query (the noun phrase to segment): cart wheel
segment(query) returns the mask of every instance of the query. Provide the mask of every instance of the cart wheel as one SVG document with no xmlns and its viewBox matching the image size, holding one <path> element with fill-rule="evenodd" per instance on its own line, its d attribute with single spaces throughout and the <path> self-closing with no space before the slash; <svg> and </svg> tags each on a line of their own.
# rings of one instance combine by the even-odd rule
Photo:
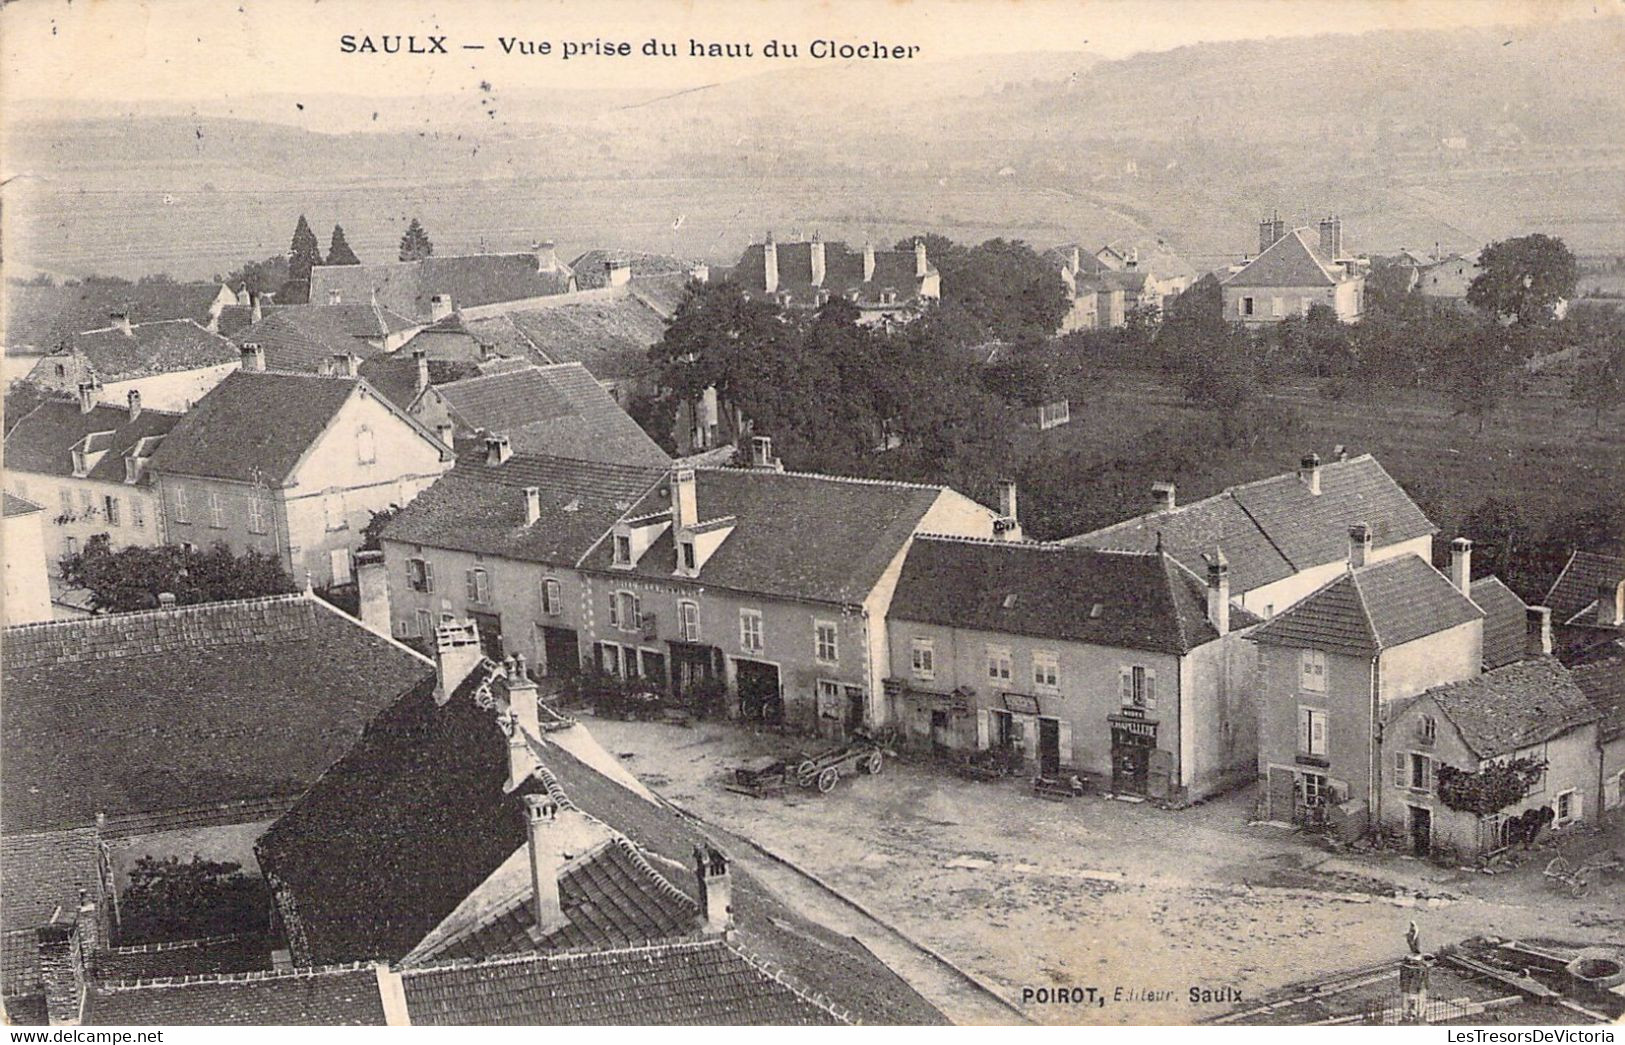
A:
<svg viewBox="0 0 1625 1045">
<path fill-rule="evenodd" d="M 877 749 L 870 754 L 860 765 L 861 770 L 870 775 L 877 775 L 881 773 L 884 765 L 884 757 L 882 752 Z"/>
<path fill-rule="evenodd" d="M 1577 879 L 1570 883 L 1569 891 L 1572 898 L 1579 898 L 1585 893 L 1588 883 L 1583 879 Z"/>
<path fill-rule="evenodd" d="M 820 793 L 828 793 L 833 790 L 839 779 L 840 773 L 836 767 L 830 766 L 816 777 L 817 786 Z"/>
<path fill-rule="evenodd" d="M 817 767 L 810 759 L 801 763 L 796 770 L 797 785 L 802 788 L 810 788 L 816 780 L 818 775 Z"/>
</svg>

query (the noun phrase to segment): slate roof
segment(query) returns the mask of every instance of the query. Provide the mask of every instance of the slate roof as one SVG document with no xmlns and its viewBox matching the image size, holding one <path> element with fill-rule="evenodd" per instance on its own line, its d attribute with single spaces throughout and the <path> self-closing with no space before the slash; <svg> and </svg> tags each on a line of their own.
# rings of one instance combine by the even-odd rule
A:
<svg viewBox="0 0 1625 1045">
<path fill-rule="evenodd" d="M 143 324 L 165 320 L 189 320 L 207 326 L 212 305 L 223 287 L 214 283 L 156 283 L 122 284 L 82 283 L 70 286 L 37 286 L 8 281 L 4 285 L 4 306 L 0 311 L 0 344 L 50 350 L 63 337 L 108 326 L 110 312 L 127 309 L 132 324 Z"/>
<path fill-rule="evenodd" d="M 102 482 L 124 483 L 126 475 L 125 458 L 143 438 L 167 435 L 177 424 L 181 415 L 145 407 L 132 422 L 127 407 L 98 403 L 89 413 L 82 412 L 76 400 L 48 399 L 15 423 L 3 441 L 6 470 L 67 477 L 73 476 L 73 448 L 93 433 L 112 432 L 105 455 L 91 468 L 86 478 Z M 142 485 L 150 485 L 150 477 L 143 477 Z"/>
<path fill-rule="evenodd" d="M 507 313 L 506 318 L 531 347 L 527 353 L 542 363 L 580 363 L 600 381 L 634 377 L 653 371 L 648 350 L 664 337 L 666 319 L 631 293 L 604 299 L 573 302 Z M 484 337 L 492 324 L 479 320 L 470 325 Z M 497 330 L 490 333 L 500 344 L 505 336 Z"/>
<path fill-rule="evenodd" d="M 1595 721 L 1601 716 L 1565 668 L 1555 658 L 1541 657 L 1512 664 L 1466 680 L 1430 690 L 1426 694 L 1455 726 L 1473 753 L 1483 759 L 1494 758 L 1559 736 L 1578 726 Z"/>
<path fill-rule="evenodd" d="M 34 927 L 49 922 L 58 910 L 70 916 L 77 910 L 82 895 L 96 902 L 102 893 L 98 883 L 99 852 L 97 831 L 94 826 L 33 833 L 7 833 L 0 836 L 0 925 L 8 931 Z"/>
<path fill-rule="evenodd" d="M 496 962 L 405 971 L 401 977 L 413 1025 L 606 1025 L 629 1026 L 702 1024 L 717 1025 L 837 1025 L 845 1022 L 829 1005 L 775 978 L 771 968 L 718 936 L 626 948 L 561 955 L 526 956 Z"/>
<path fill-rule="evenodd" d="M 310 301 L 327 302 L 330 290 L 339 290 L 341 303 L 373 301 L 401 315 L 416 319 L 428 319 L 433 296 L 450 295 L 454 309 L 461 309 L 566 293 L 571 289 L 572 275 L 565 266 L 554 272 L 538 272 L 538 255 L 531 253 L 434 256 L 416 262 L 396 262 L 341 266 L 317 266 L 312 270 Z"/>
<path fill-rule="evenodd" d="M 274 310 L 255 323 L 238 331 L 233 338 L 237 345 L 257 343 L 264 349 L 266 369 L 286 371 L 321 372 L 336 354 L 348 353 L 365 359 L 383 352 L 382 341 L 390 334 L 420 325 L 379 305 L 362 302 L 353 304 L 288 306 Z M 240 349 L 233 348 L 233 358 L 240 358 Z M 368 344 L 369 340 L 380 342 L 377 346 Z"/>
<path fill-rule="evenodd" d="M 139 981 L 98 983 L 88 992 L 83 1023 L 99 1025 L 268 1025 L 335 1026 L 384 1025 L 385 1019 L 376 970 L 368 965 L 283 972 L 257 972 L 202 978 L 189 982 Z"/>
<path fill-rule="evenodd" d="M 606 263 L 612 260 L 629 263 L 631 279 L 636 280 L 649 277 L 677 275 L 686 278 L 698 262 L 676 256 L 621 249 L 595 249 L 583 253 L 569 263 L 576 276 L 578 288 L 582 290 L 600 288 L 608 285 Z"/>
<path fill-rule="evenodd" d="M 1606 740 L 1625 734 L 1625 656 L 1617 652 L 1612 656 L 1572 666 L 1570 672 L 1572 679 L 1602 717 L 1599 726 Z"/>
<path fill-rule="evenodd" d="M 1546 597 L 1545 604 L 1552 609 L 1554 623 L 1572 623 L 1576 617 L 1596 603 L 1600 587 L 1605 583 L 1618 584 L 1625 581 L 1625 558 L 1584 551 L 1574 551 Z"/>
<path fill-rule="evenodd" d="M 287 595 L 16 626 L 3 632 L 3 762 L 0 766 L 0 825 L 7 834 L 89 825 L 98 816 L 153 812 L 299 793 L 345 750 L 375 713 L 433 670 L 423 659 L 308 595 Z"/>
<path fill-rule="evenodd" d="M 239 350 L 230 340 L 206 329 L 190 318 L 134 323 L 128 334 L 100 323 L 96 329 L 73 334 L 69 339 L 72 349 L 86 360 L 100 381 L 111 382 L 231 364 L 240 360 Z"/>
<path fill-rule="evenodd" d="M 767 470 L 696 468 L 696 499 L 699 523 L 731 516 L 736 525 L 698 572 L 699 583 L 767 596 L 848 605 L 860 604 L 872 591 L 886 568 L 903 548 L 945 488 Z M 670 580 L 676 563 L 673 535 L 668 527 L 630 570 L 614 568 L 610 541 L 595 547 L 581 565 L 609 573 Z M 669 486 L 649 492 L 629 513 L 634 518 L 670 508 Z"/>
<path fill-rule="evenodd" d="M 1176 507 L 1173 512 L 1154 512 L 1062 541 L 1096 548 L 1149 551 L 1161 546 L 1193 572 L 1206 576 L 1201 556 L 1218 544 L 1230 562 L 1232 591 L 1240 595 L 1309 568 L 1348 558 L 1348 527 L 1362 521 L 1371 527 L 1376 549 L 1438 532 L 1375 458 L 1365 455 L 1321 465 L 1321 493 L 1315 496 L 1294 471 L 1226 489 L 1209 498 Z"/>
<path fill-rule="evenodd" d="M 35 513 L 43 510 L 42 506 L 24 498 L 5 492 L 3 502 L 3 517 L 10 518 Z"/>
<path fill-rule="evenodd" d="M 666 465 L 671 459 L 578 362 L 548 366 L 501 370 L 440 385 L 435 388 L 455 417 L 466 430 L 509 434 L 514 450 L 603 463 Z"/>
<path fill-rule="evenodd" d="M 1252 632 L 1252 638 L 1260 643 L 1311 648 L 1366 657 L 1483 617 L 1485 613 L 1452 585 L 1450 581 L 1417 555 L 1403 555 L 1344 573 Z"/>
<path fill-rule="evenodd" d="M 1219 637 L 1206 618 L 1205 589 L 1167 554 L 1111 552 L 1019 542 L 922 536 L 913 540 L 887 616 L 901 620 L 1110 647 L 1180 654 Z M 1242 627 L 1253 619 L 1243 611 L 1232 610 L 1232 627 Z"/>
<path fill-rule="evenodd" d="M 668 474 L 665 468 L 609 464 L 518 453 L 500 466 L 486 466 L 483 445 L 472 445 L 451 470 L 412 500 L 384 529 L 387 540 L 494 555 L 524 561 L 574 566 L 620 517 Z M 525 488 L 531 485 L 540 490 L 541 516 L 535 525 L 525 525 Z"/>
<path fill-rule="evenodd" d="M 1483 645 L 1483 665 L 1486 670 L 1497 668 L 1521 659 L 1526 655 L 1528 643 L 1528 606 L 1498 578 L 1491 576 L 1471 582 L 1470 597 L 1485 613 Z"/>
<path fill-rule="evenodd" d="M 1292 230 L 1237 271 L 1222 279 L 1222 285 L 1241 287 L 1306 287 L 1336 285 L 1352 278 L 1343 268 L 1320 253 L 1316 230 L 1303 227 Z"/>
</svg>

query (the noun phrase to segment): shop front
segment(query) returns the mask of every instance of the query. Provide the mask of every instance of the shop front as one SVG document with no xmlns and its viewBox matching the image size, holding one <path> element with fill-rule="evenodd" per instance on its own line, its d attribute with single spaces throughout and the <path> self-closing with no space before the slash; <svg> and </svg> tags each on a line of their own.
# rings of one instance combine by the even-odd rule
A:
<svg viewBox="0 0 1625 1045">
<path fill-rule="evenodd" d="M 1158 721 L 1147 717 L 1143 709 L 1127 707 L 1118 712 L 1107 716 L 1111 737 L 1111 784 L 1113 792 L 1120 793 L 1166 797 L 1170 757 L 1158 747 Z"/>
</svg>

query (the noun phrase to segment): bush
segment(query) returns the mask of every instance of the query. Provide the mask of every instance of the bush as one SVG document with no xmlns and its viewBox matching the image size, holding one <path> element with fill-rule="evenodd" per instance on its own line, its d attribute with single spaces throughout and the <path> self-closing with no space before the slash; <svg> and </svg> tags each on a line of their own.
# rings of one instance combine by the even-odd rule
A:
<svg viewBox="0 0 1625 1045">
<path fill-rule="evenodd" d="M 263 882 L 243 874 L 238 863 L 207 861 L 195 855 L 186 864 L 173 857 L 159 860 L 148 856 L 138 860 L 129 875 L 129 883 L 118 902 L 120 945 L 185 940 L 220 935 L 262 933 L 268 926 L 269 898 Z"/>
</svg>

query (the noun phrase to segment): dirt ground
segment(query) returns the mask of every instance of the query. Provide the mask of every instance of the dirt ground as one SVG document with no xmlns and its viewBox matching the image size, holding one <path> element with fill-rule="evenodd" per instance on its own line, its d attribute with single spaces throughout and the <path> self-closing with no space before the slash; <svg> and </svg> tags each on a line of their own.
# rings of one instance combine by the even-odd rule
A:
<svg viewBox="0 0 1625 1045">
<path fill-rule="evenodd" d="M 1540 873 L 1551 852 L 1534 852 L 1515 869 L 1492 877 L 1392 855 L 1332 855 L 1293 831 L 1248 822 L 1254 803 L 1249 790 L 1178 812 L 1091 796 L 1060 803 L 1034 798 L 1022 781 L 970 783 L 932 765 L 888 761 L 882 775 L 845 777 L 830 795 L 796 791 L 784 798 L 757 799 L 723 790 L 725 769 L 745 757 L 794 749 L 795 741 L 715 723 L 687 727 L 588 719 L 586 725 L 641 780 L 692 815 L 749 840 L 823 882 L 908 938 L 936 952 L 1041 1023 L 1185 1023 L 1209 1017 L 1295 981 L 1399 957 L 1407 925 L 1415 918 L 1429 947 L 1476 935 L 1560 938 L 1589 943 L 1625 943 L 1625 876 L 1601 880 L 1578 899 L 1550 887 Z M 938 981 L 915 985 L 954 1019 L 985 1011 Z M 1618 820 L 1607 833 L 1575 839 L 1575 851 L 1625 843 Z M 1066 1000 L 1041 1001 L 1058 987 Z"/>
</svg>

